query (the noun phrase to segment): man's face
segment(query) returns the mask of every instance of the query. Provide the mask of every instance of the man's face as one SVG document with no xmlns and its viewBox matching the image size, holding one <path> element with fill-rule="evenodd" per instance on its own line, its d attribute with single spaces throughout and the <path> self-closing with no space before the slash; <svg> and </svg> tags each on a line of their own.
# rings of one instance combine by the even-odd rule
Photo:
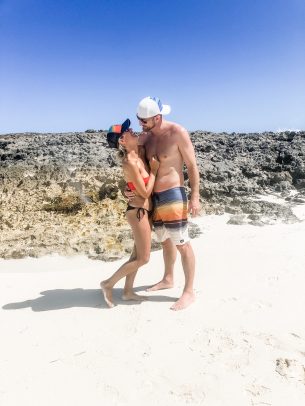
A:
<svg viewBox="0 0 305 406">
<path fill-rule="evenodd" d="M 139 120 L 139 124 L 140 124 L 144 132 L 147 132 L 153 129 L 156 125 L 156 118 L 157 116 L 152 117 L 144 119 L 141 118 L 137 116 L 138 120 Z"/>
</svg>

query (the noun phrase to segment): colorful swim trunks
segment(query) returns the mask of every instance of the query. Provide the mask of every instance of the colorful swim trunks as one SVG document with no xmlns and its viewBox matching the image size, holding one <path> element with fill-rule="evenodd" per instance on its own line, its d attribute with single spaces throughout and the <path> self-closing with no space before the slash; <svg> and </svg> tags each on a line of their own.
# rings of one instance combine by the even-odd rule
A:
<svg viewBox="0 0 305 406">
<path fill-rule="evenodd" d="M 154 207 L 153 216 L 153 223 L 156 234 L 159 241 L 162 242 L 169 238 L 172 240 L 175 245 L 182 245 L 189 241 L 187 213 L 187 198 L 184 187 L 177 187 L 161 192 L 153 193 L 152 198 Z"/>
</svg>

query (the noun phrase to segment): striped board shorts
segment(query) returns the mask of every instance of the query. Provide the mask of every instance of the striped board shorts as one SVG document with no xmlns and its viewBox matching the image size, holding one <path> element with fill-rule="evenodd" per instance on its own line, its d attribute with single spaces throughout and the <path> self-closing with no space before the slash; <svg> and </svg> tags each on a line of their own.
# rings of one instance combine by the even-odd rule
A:
<svg viewBox="0 0 305 406">
<path fill-rule="evenodd" d="M 176 187 L 174 188 L 160 192 L 154 192 L 152 196 L 154 209 L 153 210 L 153 225 L 159 242 L 163 242 L 167 239 L 170 238 L 175 245 L 182 245 L 186 243 L 190 240 L 188 232 L 187 207 L 187 198 L 184 187 Z"/>
</svg>

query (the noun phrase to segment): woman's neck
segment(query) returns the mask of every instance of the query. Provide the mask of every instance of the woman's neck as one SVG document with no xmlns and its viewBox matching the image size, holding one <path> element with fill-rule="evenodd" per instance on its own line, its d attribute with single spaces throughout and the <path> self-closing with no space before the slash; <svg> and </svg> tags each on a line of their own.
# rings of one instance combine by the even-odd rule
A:
<svg viewBox="0 0 305 406">
<path fill-rule="evenodd" d="M 138 146 L 137 146 L 130 148 L 131 149 L 126 148 L 127 154 L 131 156 L 132 157 L 136 157 L 134 158 L 138 157 Z"/>
</svg>

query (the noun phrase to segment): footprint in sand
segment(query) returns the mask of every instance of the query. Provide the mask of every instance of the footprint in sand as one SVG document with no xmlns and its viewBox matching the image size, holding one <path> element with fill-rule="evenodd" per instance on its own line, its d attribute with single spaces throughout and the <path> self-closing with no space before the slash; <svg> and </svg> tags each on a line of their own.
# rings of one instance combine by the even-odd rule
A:
<svg viewBox="0 0 305 406">
<path fill-rule="evenodd" d="M 276 366 L 275 371 L 280 374 L 280 375 L 289 379 L 295 379 L 300 382 L 304 384 L 305 384 L 305 366 L 302 364 L 297 360 L 283 358 L 279 358 L 277 359 L 276 360 Z"/>
<path fill-rule="evenodd" d="M 258 404 L 272 405 L 271 398 L 272 393 L 270 388 L 267 387 L 256 383 L 250 383 L 246 388 L 246 390 L 250 396 L 252 405 Z"/>
</svg>

